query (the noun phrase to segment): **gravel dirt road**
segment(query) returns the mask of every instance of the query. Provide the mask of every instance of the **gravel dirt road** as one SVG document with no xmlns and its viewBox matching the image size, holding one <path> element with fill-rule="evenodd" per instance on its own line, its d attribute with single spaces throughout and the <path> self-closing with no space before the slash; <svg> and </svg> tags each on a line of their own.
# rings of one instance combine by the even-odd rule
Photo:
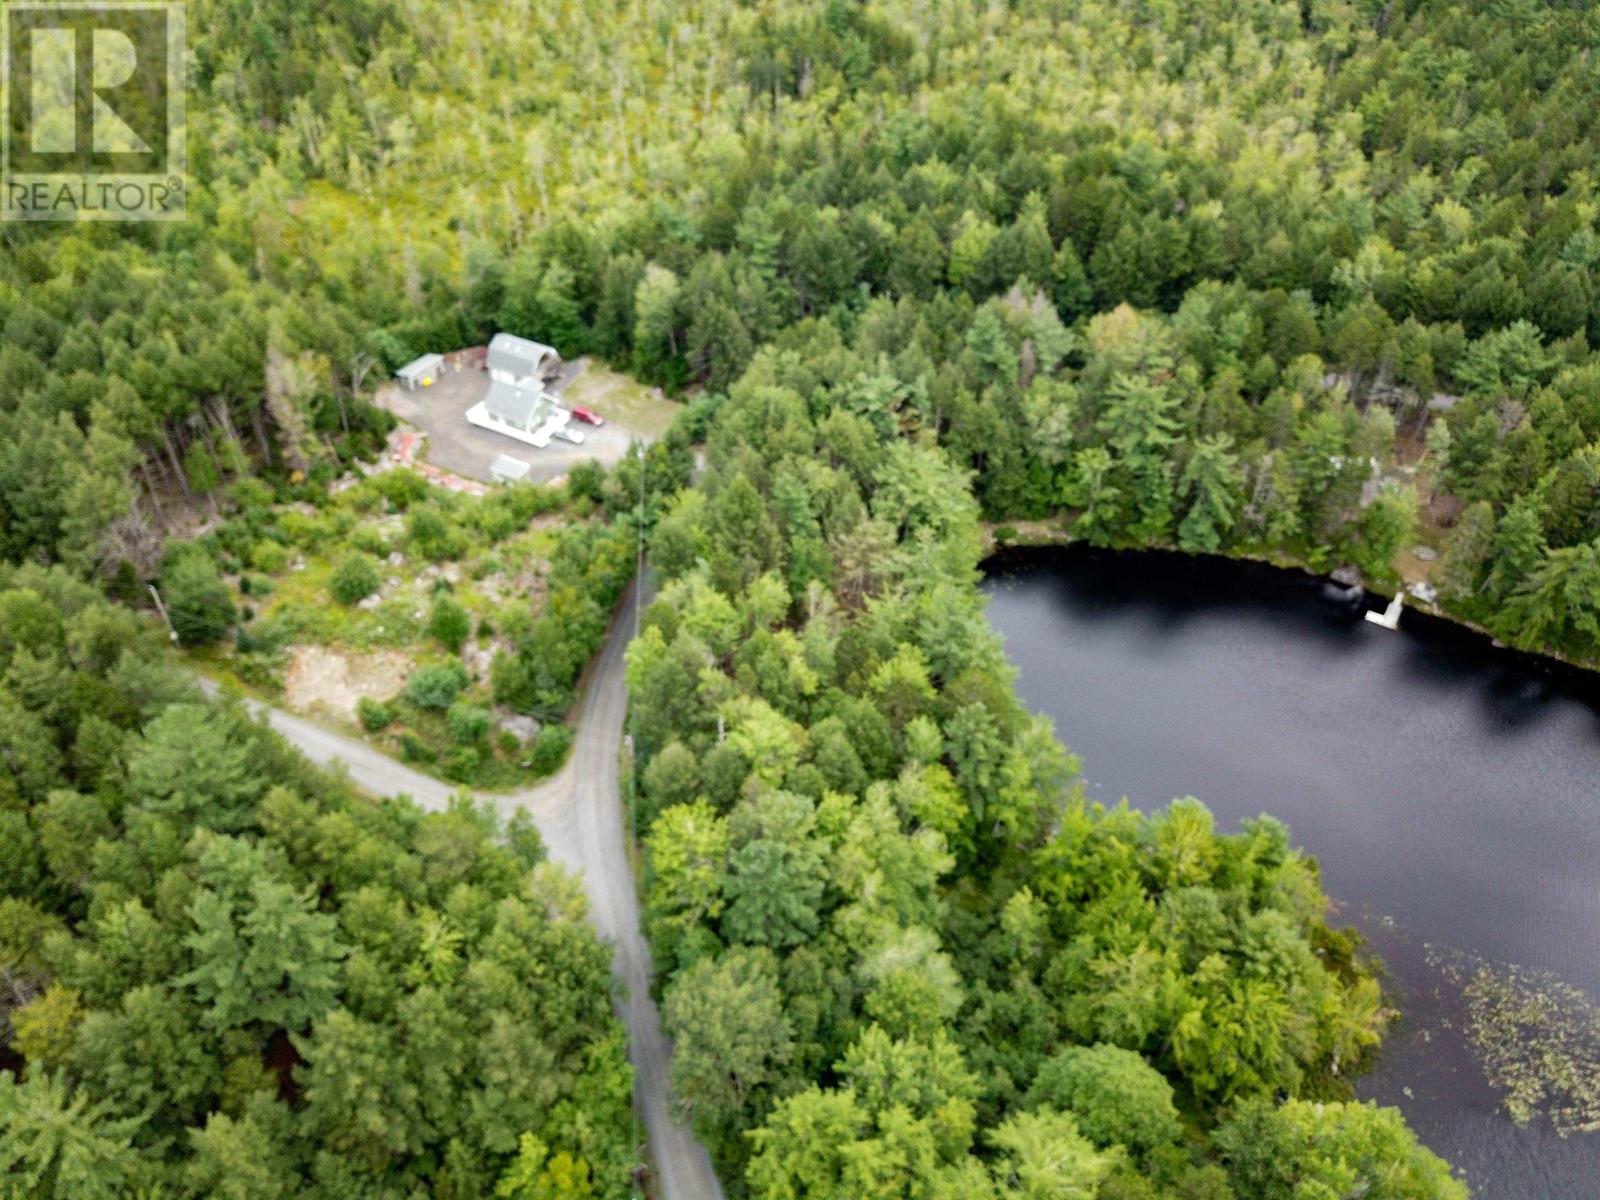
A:
<svg viewBox="0 0 1600 1200">
<path fill-rule="evenodd" d="M 624 812 L 619 785 L 619 759 L 627 702 L 624 654 L 634 626 L 634 593 L 631 588 L 613 621 L 604 649 L 590 671 L 580 711 L 577 736 L 568 763 L 554 778 L 521 792 L 481 796 L 505 814 L 524 809 L 533 815 L 553 859 L 580 875 L 589 899 L 591 922 L 614 947 L 613 972 L 620 985 L 617 1008 L 629 1034 L 630 1058 L 636 1070 L 635 1102 L 648 1142 L 654 1195 L 664 1200 L 721 1200 L 723 1193 L 705 1147 L 670 1113 L 669 1045 L 662 1032 L 656 1005 L 649 995 L 650 955 L 640 928 L 640 911 L 624 835 Z M 278 709 L 252 702 L 271 726 L 309 758 L 321 764 L 342 763 L 355 785 L 376 795 L 408 794 L 425 809 L 443 809 L 457 789 L 412 770 L 365 744 Z"/>
</svg>

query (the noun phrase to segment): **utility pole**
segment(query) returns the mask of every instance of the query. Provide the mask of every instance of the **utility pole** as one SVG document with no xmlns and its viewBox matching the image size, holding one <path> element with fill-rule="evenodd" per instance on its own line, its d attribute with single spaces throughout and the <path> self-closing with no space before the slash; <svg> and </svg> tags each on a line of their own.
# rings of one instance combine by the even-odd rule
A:
<svg viewBox="0 0 1600 1200">
<path fill-rule="evenodd" d="M 640 442 L 640 462 L 638 503 L 636 523 L 636 568 L 633 636 L 637 638 L 640 628 L 641 591 L 643 582 L 643 561 L 645 494 L 646 483 L 645 478 L 647 459 L 645 443 Z"/>
<path fill-rule="evenodd" d="M 159 594 L 154 584 L 146 584 L 158 611 L 168 628 L 169 638 L 174 644 L 178 644 L 179 638 Z"/>
<path fill-rule="evenodd" d="M 638 638 L 640 627 L 641 594 L 643 585 L 643 567 L 646 449 L 644 442 L 638 442 L 640 460 L 638 502 L 636 517 L 636 570 L 634 586 L 633 625 L 633 640 Z M 631 734 L 625 732 L 624 739 L 627 749 L 627 759 L 629 774 L 629 793 L 626 798 L 632 847 L 636 850 L 639 844 L 638 815 L 638 789 L 637 766 Z M 640 1138 L 640 1122 L 637 1107 L 633 1106 L 633 1133 L 636 1144 Z M 636 1178 L 636 1196 L 644 1196 Z"/>
</svg>

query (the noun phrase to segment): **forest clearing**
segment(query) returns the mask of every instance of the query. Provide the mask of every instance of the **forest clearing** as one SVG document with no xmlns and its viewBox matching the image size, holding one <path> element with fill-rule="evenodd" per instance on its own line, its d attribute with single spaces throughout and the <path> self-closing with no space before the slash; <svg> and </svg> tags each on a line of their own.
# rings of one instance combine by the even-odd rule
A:
<svg viewBox="0 0 1600 1200">
<path fill-rule="evenodd" d="M 592 502 L 565 489 L 522 485 L 473 497 L 432 485 L 410 469 L 398 468 L 360 478 L 319 505 L 249 506 L 194 544 L 190 553 L 204 552 L 179 579 L 208 578 L 213 559 L 219 585 L 211 602 L 218 621 L 232 608 L 240 625 L 232 644 L 202 641 L 198 659 L 213 677 L 235 679 L 253 693 L 367 738 L 403 760 L 457 782 L 500 789 L 547 775 L 560 765 L 571 739 L 559 708 L 545 706 L 540 717 L 511 708 L 496 695 L 493 674 L 496 657 L 508 657 L 547 620 L 557 638 L 584 638 L 548 612 L 551 589 L 592 588 L 582 565 L 605 530 L 591 516 Z M 194 642 L 198 628 L 187 592 L 168 599 Z M 576 598 L 609 612 L 603 587 L 598 595 Z"/>
</svg>

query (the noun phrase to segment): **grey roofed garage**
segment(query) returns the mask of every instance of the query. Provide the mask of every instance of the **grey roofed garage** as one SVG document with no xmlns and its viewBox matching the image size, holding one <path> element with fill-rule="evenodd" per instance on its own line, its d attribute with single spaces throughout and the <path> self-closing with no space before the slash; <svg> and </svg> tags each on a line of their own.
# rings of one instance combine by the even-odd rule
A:
<svg viewBox="0 0 1600 1200">
<path fill-rule="evenodd" d="M 486 366 L 492 372 L 504 372 L 512 378 L 539 377 L 552 359 L 559 363 L 559 355 L 552 347 L 510 334 L 502 332 L 494 335 L 486 350 Z"/>
<path fill-rule="evenodd" d="M 442 356 L 436 352 L 422 355 L 401 367 L 395 373 L 397 378 L 407 387 L 416 388 L 422 379 L 426 378 L 431 381 L 438 378 L 443 362 Z"/>
</svg>

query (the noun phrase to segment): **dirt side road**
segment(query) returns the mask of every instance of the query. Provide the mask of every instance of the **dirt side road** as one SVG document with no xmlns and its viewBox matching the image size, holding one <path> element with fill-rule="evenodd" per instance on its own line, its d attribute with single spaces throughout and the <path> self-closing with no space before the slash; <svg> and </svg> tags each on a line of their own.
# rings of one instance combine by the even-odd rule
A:
<svg viewBox="0 0 1600 1200">
<path fill-rule="evenodd" d="M 633 589 L 629 589 L 586 687 L 574 748 L 564 769 L 542 785 L 520 792 L 482 797 L 507 814 L 523 808 L 532 814 L 554 860 L 579 873 L 585 885 L 593 924 L 615 947 L 613 971 L 622 988 L 617 1007 L 629 1034 L 629 1054 L 636 1071 L 635 1104 L 647 1136 L 654 1181 L 653 1193 L 665 1200 L 721 1200 L 723 1193 L 706 1150 L 670 1113 L 669 1045 L 661 1030 L 656 1005 L 649 995 L 650 955 L 640 928 L 639 906 L 624 841 L 624 811 L 619 788 L 619 754 L 627 701 L 624 654 L 633 629 Z M 457 789 L 408 768 L 371 747 L 269 706 L 254 704 L 279 734 L 320 765 L 343 762 L 353 782 L 376 795 L 407 793 L 425 809 L 443 809 Z"/>
</svg>

